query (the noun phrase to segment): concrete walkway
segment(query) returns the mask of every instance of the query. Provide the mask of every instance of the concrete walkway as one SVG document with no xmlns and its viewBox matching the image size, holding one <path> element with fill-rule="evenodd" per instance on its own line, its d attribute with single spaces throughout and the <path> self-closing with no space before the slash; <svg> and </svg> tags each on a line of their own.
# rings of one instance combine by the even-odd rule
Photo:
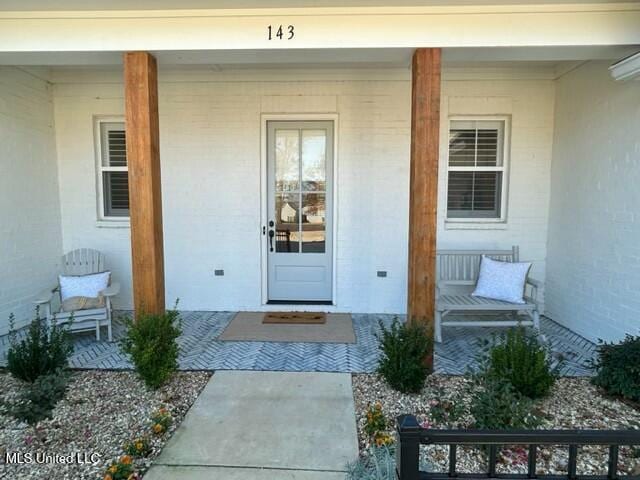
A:
<svg viewBox="0 0 640 480">
<path fill-rule="evenodd" d="M 254 480 L 343 480 L 346 463 L 354 460 L 358 453 L 354 407 L 350 374 L 341 373 L 222 371 L 215 373 L 148 473 L 144 476 L 145 480 L 166 480 L 170 479 L 201 480 L 207 479 L 232 480 L 239 479 Z"/>
</svg>

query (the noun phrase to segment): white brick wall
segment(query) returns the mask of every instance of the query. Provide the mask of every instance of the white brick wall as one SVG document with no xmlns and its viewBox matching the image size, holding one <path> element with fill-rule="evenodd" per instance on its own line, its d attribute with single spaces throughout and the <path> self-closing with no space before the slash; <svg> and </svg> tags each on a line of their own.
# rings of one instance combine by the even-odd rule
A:
<svg viewBox="0 0 640 480">
<path fill-rule="evenodd" d="M 445 81 L 443 85 L 443 96 L 441 118 L 441 151 L 439 191 L 439 215 L 438 248 L 509 248 L 513 245 L 520 245 L 520 260 L 533 262 L 531 276 L 543 282 L 545 278 L 547 227 L 549 204 L 549 181 L 554 122 L 554 84 L 552 80 L 495 80 L 477 81 Z M 447 118 L 455 115 L 497 115 L 510 117 L 511 131 L 507 212 L 506 224 L 486 225 L 450 225 L 445 222 L 446 208 L 446 178 L 444 171 L 446 167 L 448 138 Z"/>
<path fill-rule="evenodd" d="M 319 72 L 317 80 L 311 74 L 250 72 L 191 81 L 187 72 L 160 74 L 160 128 L 163 189 L 167 301 L 180 297 L 182 309 L 260 309 L 260 113 L 338 112 L 339 116 L 338 151 L 337 309 L 359 312 L 403 312 L 405 308 L 408 205 L 410 106 L 410 84 L 407 70 L 372 75 L 366 72 Z M 440 208 L 439 247 L 492 248 L 521 244 L 523 258 L 535 260 L 535 275 L 543 280 L 553 115 L 553 83 L 545 80 L 488 80 L 443 82 L 443 137 L 446 145 L 446 118 L 450 109 L 467 114 L 512 114 L 512 158 L 509 221 L 503 228 L 487 230 L 446 230 Z M 71 75 L 54 89 L 58 155 L 61 182 L 62 224 L 65 250 L 87 246 L 105 251 L 108 262 L 125 287 L 119 304 L 130 307 L 130 258 L 128 229 L 99 228 L 96 224 L 95 161 L 91 116 L 123 114 L 122 86 L 113 76 L 103 73 L 98 81 L 91 75 L 78 75 L 76 83 Z M 214 268 L 225 268 L 225 277 L 213 277 Z M 388 270 L 388 278 L 376 278 L 376 270 Z M 445 157 L 443 152 L 440 179 L 443 186 Z"/>
<path fill-rule="evenodd" d="M 0 67 L 0 335 L 8 331 L 8 315 L 14 312 L 18 326 L 33 317 L 32 299 L 41 291 L 54 285 L 57 268 L 62 251 L 53 114 L 51 86 L 39 77 L 47 72 L 23 70 L 11 67 Z"/>
<path fill-rule="evenodd" d="M 618 83 L 608 75 L 607 63 L 591 62 L 563 76 L 557 83 L 556 124 L 552 170 L 552 187 L 548 244 L 547 309 L 551 317 L 591 339 L 618 340 L 626 333 L 638 334 L 640 325 L 640 82 Z"/>
</svg>

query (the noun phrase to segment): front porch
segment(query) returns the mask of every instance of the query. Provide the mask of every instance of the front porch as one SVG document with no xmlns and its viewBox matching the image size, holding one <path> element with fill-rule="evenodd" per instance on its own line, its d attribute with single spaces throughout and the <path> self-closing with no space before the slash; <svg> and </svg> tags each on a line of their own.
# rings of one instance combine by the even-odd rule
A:
<svg viewBox="0 0 640 480">
<path fill-rule="evenodd" d="M 234 316 L 235 312 L 184 311 L 182 315 L 183 333 L 179 340 L 181 348 L 180 370 L 232 370 L 370 373 L 375 371 L 379 354 L 376 336 L 379 320 L 389 326 L 396 316 L 388 314 L 352 314 L 356 343 L 314 343 L 249 341 L 245 342 L 217 340 Z M 439 374 L 458 375 L 467 373 L 476 363 L 484 343 L 503 332 L 505 328 L 448 327 L 442 342 L 435 345 L 435 372 Z M 588 361 L 595 355 L 595 344 L 544 316 L 541 321 L 541 332 L 554 354 L 564 359 L 561 369 L 562 376 L 589 376 Z M 130 369 L 131 365 L 119 349 L 117 341 L 125 330 L 121 320 L 125 312 L 119 312 L 114 321 L 114 342 L 96 341 L 94 332 L 74 336 L 75 348 L 70 364 L 73 368 L 86 369 Z M 5 353 L 8 346 L 8 336 L 0 337 L 0 362 L 6 362 Z"/>
<path fill-rule="evenodd" d="M 114 300 L 115 309 L 161 311 L 178 297 L 186 313 L 182 369 L 252 369 L 373 372 L 377 357 L 375 331 L 378 317 L 387 323 L 398 313 L 431 326 L 434 318 L 437 252 L 445 250 L 503 250 L 517 245 L 522 261 L 531 262 L 530 276 L 540 284 L 539 310 L 547 315 L 542 331 L 558 353 L 567 357 L 564 374 L 583 375 L 597 338 L 613 341 L 636 329 L 637 235 L 634 141 L 636 109 L 630 107 L 636 90 L 611 78 L 608 67 L 629 49 L 623 46 L 603 52 L 571 50 L 559 58 L 550 46 L 534 56 L 520 52 L 508 61 L 497 55 L 480 62 L 470 53 L 443 49 L 444 67 L 440 65 L 440 49 L 412 49 L 381 66 L 367 61 L 357 67 L 334 51 L 337 65 L 319 63 L 309 70 L 296 63 L 284 66 L 264 55 L 262 65 L 183 65 L 159 55 L 160 73 L 151 54 L 125 56 L 125 77 L 121 65 L 77 66 L 73 56 L 40 77 L 19 67 L 2 68 L 10 101 L 3 118 L 12 123 L 27 88 L 40 88 L 37 118 L 21 117 L 10 139 L 22 152 L 9 171 L 7 225 L 18 225 L 9 232 L 6 252 L 20 251 L 6 262 L 0 299 L 0 335 L 7 332 L 9 314 L 14 313 L 18 327 L 27 324 L 36 294 L 57 284 L 61 254 L 83 248 L 96 249 L 106 256 L 105 268 L 123 288 Z M 354 312 L 357 344 L 222 342 L 217 339 L 236 310 L 263 311 L 270 309 Z M 475 358 L 480 343 L 497 332 L 489 328 L 448 328 L 442 345 L 436 345 L 436 372 L 464 373 Z M 79 368 L 127 368 L 115 344 L 97 344 L 90 334 L 78 338 L 72 365 Z M 288 285 L 285 295 L 271 295 L 280 255 L 296 257 L 289 267 L 307 272 L 303 278 L 282 275 Z M 305 136 L 320 138 L 309 163 L 301 152 Z M 310 279 L 324 287 L 310 295 L 298 295 L 294 288 Z M 43 198 L 31 198 L 26 190 L 13 187 L 38 180 Z M 308 265 L 299 258 L 316 255 L 323 243 L 323 264 Z M 153 125 L 141 125 L 129 116 L 142 112 L 150 113 Z M 270 142 L 269 122 L 278 120 L 282 134 Z M 278 145 L 288 138 L 295 144 L 277 161 Z M 276 173 L 291 155 L 293 177 Z M 610 174 L 623 167 L 624 189 Z M 41 242 L 22 243 L 15 232 Z M 291 227 L 290 243 L 277 238 Z M 584 125 L 571 120 L 580 110 Z"/>
</svg>

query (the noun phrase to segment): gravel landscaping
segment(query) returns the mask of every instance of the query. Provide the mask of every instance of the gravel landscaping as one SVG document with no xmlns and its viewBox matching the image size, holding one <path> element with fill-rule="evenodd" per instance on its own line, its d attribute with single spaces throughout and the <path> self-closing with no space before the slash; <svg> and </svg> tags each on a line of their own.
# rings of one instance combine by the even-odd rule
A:
<svg viewBox="0 0 640 480">
<path fill-rule="evenodd" d="M 603 396 L 597 388 L 584 378 L 561 378 L 555 384 L 549 396 L 536 403 L 536 413 L 544 419 L 540 428 L 547 429 L 640 429 L 640 411 L 629 404 Z M 395 424 L 394 420 L 397 415 L 410 413 L 417 416 L 420 422 L 427 422 L 433 428 L 445 428 L 445 425 L 435 422 L 430 412 L 437 407 L 436 402 L 453 401 L 468 406 L 469 397 L 466 393 L 471 384 L 468 377 L 433 375 L 428 378 L 424 388 L 420 394 L 402 394 L 391 389 L 377 374 L 357 374 L 352 377 L 360 448 L 365 453 L 370 444 L 364 431 L 367 410 L 370 404 L 380 402 L 384 413 L 390 424 Z M 607 450 L 601 446 L 580 448 L 578 455 L 578 474 L 605 474 L 607 465 Z M 537 465 L 540 473 L 567 473 L 568 447 L 539 448 Z M 499 454 L 498 473 L 510 472 L 526 473 L 527 463 L 527 449 L 519 446 L 507 446 Z M 458 472 L 480 471 L 486 468 L 485 455 L 481 449 L 458 449 Z M 628 474 L 640 475 L 640 445 L 636 448 L 622 447 L 620 451 L 619 472 Z M 436 471 L 446 471 L 448 464 L 448 446 L 422 446 L 422 454 Z M 457 422 L 461 428 L 471 425 L 474 419 L 466 412 Z"/>
<path fill-rule="evenodd" d="M 179 372 L 165 385 L 157 391 L 148 390 L 133 372 L 95 371 L 73 372 L 66 395 L 55 407 L 52 418 L 31 426 L 16 420 L 8 413 L 7 406 L 16 400 L 21 384 L 6 372 L 0 372 L 0 478 L 26 479 L 102 479 L 109 465 L 123 454 L 123 445 L 137 437 L 151 435 L 151 452 L 146 458 L 136 461 L 136 466 L 141 472 L 146 470 L 176 428 L 211 376 L 208 372 Z M 54 455 L 95 455 L 96 462 L 61 464 L 49 463 L 40 464 L 4 465 L 5 454 L 13 452 Z M 159 435 L 151 434 L 151 417 L 160 408 L 166 408 L 174 420 L 166 433 Z"/>
</svg>

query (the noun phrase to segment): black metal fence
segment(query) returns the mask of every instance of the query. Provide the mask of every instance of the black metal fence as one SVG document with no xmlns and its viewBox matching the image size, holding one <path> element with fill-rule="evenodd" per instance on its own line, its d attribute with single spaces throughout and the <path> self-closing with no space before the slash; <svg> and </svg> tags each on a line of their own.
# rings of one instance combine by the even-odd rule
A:
<svg viewBox="0 0 640 480">
<path fill-rule="evenodd" d="M 618 475 L 619 447 L 640 445 L 640 430 L 605 431 L 601 430 L 515 430 L 509 431 L 477 430 L 446 430 L 421 428 L 415 416 L 410 415 L 398 416 L 396 457 L 397 463 L 397 476 L 399 480 L 421 480 L 484 479 L 488 478 L 503 479 L 578 480 L 640 480 L 640 476 L 630 475 Z M 585 445 L 600 445 L 609 447 L 607 475 L 577 475 L 578 447 Z M 540 445 L 568 445 L 569 455 L 566 474 L 536 474 L 537 450 Z M 521 445 L 528 446 L 528 465 L 526 474 L 506 473 L 496 473 L 498 447 L 508 445 Z M 456 471 L 457 455 L 457 447 L 462 445 L 469 446 L 486 446 L 488 453 L 488 467 L 486 471 L 469 473 L 460 473 Z M 419 470 L 420 444 L 427 445 L 449 445 L 448 472 L 425 472 Z"/>
</svg>

